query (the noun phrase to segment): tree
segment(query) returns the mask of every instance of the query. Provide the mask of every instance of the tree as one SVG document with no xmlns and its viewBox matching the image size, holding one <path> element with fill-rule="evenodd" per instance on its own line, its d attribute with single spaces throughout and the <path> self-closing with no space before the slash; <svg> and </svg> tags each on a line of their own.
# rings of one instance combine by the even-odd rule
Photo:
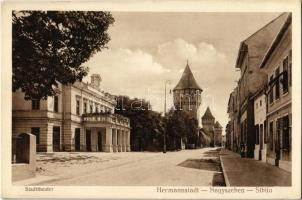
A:
<svg viewBox="0 0 302 200">
<path fill-rule="evenodd" d="M 117 104 L 115 113 L 120 114 L 130 119 L 131 133 L 130 137 L 131 143 L 131 149 L 134 151 L 143 151 L 148 150 L 155 151 L 162 150 L 163 144 L 163 118 L 161 117 L 161 113 L 156 112 L 151 110 L 149 103 L 146 100 L 134 98 L 132 99 L 126 96 L 117 96 Z"/>
<path fill-rule="evenodd" d="M 180 143 L 181 145 L 181 139 L 186 145 L 187 143 L 191 144 L 195 144 L 195 147 L 198 143 L 198 124 L 196 119 L 192 118 L 185 112 L 181 110 L 175 110 L 171 109 L 168 113 L 165 119 L 165 125 L 167 141 L 167 145 L 168 149 L 172 150 L 176 150 L 181 148 Z"/>
<path fill-rule="evenodd" d="M 93 54 L 105 48 L 110 39 L 107 31 L 110 25 L 114 23 L 114 19 L 109 12 L 99 12 L 89 11 L 85 12 L 73 11 L 14 11 L 12 15 L 12 32 L 13 78 L 13 91 L 20 89 L 25 93 L 25 99 L 42 99 L 55 95 L 58 82 L 65 84 L 73 83 L 78 80 L 81 81 L 83 77 L 87 75 L 88 71 L 87 67 L 82 66 Z"/>
</svg>

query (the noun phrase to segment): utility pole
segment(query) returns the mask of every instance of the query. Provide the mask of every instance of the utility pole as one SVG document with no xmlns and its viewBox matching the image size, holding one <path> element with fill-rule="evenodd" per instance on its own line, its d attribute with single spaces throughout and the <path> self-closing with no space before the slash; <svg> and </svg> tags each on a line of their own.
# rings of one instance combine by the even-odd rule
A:
<svg viewBox="0 0 302 200">
<path fill-rule="evenodd" d="M 172 82 L 170 80 L 166 80 L 165 83 L 165 92 L 164 107 L 164 118 L 166 115 L 166 88 L 167 84 L 169 84 Z M 166 153 L 166 131 L 164 128 L 164 133 L 163 144 L 164 142 L 163 147 L 163 153 Z"/>
</svg>

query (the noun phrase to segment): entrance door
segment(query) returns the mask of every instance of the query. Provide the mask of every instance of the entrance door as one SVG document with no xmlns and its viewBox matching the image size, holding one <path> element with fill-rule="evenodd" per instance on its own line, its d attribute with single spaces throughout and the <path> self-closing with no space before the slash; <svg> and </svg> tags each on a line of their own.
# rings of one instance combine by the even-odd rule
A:
<svg viewBox="0 0 302 200">
<path fill-rule="evenodd" d="M 280 138 L 281 134 L 281 118 L 279 118 L 278 120 L 277 118 L 276 131 L 276 136 L 275 151 L 276 158 L 275 161 L 275 165 L 278 166 L 279 166 L 280 154 L 280 142 L 281 136 Z"/>
<path fill-rule="evenodd" d="M 98 134 L 98 151 L 102 151 L 102 132 L 99 131 Z"/>
<path fill-rule="evenodd" d="M 80 128 L 76 128 L 75 131 L 75 151 L 80 151 Z"/>
<path fill-rule="evenodd" d="M 260 127 L 260 149 L 259 160 L 262 160 L 262 156 L 263 146 L 263 124 L 261 124 Z"/>
<path fill-rule="evenodd" d="M 55 152 L 60 151 L 60 127 L 58 127 L 54 126 L 53 129 L 53 151 Z"/>
<path fill-rule="evenodd" d="M 87 151 L 91 151 L 92 150 L 91 147 L 91 130 L 86 130 L 86 149 Z"/>
</svg>

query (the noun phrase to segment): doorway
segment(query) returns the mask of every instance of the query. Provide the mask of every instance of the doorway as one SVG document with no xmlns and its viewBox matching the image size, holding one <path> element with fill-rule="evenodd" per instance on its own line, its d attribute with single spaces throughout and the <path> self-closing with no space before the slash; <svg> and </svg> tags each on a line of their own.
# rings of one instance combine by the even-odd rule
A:
<svg viewBox="0 0 302 200">
<path fill-rule="evenodd" d="M 102 133 L 100 130 L 97 135 L 98 135 L 98 151 L 102 151 Z"/>
<path fill-rule="evenodd" d="M 75 151 L 80 151 L 80 128 L 76 128 L 75 131 Z"/>
<path fill-rule="evenodd" d="M 86 130 L 86 150 L 88 151 L 92 151 L 91 146 L 91 130 Z"/>
<path fill-rule="evenodd" d="M 56 126 L 54 126 L 53 129 L 53 151 L 56 152 L 60 151 L 60 127 Z"/>
<path fill-rule="evenodd" d="M 275 165 L 278 166 L 279 166 L 280 154 L 280 147 L 281 131 L 281 118 L 279 118 L 278 120 L 277 118 L 276 130 L 276 134 L 275 149 L 275 156 L 276 154 Z"/>
<path fill-rule="evenodd" d="M 260 152 L 259 156 L 259 160 L 262 160 L 262 156 L 263 146 L 263 136 L 264 138 L 263 133 L 263 124 L 261 124 L 260 127 L 260 139 L 259 137 L 260 141 L 260 150 L 259 154 Z"/>
</svg>

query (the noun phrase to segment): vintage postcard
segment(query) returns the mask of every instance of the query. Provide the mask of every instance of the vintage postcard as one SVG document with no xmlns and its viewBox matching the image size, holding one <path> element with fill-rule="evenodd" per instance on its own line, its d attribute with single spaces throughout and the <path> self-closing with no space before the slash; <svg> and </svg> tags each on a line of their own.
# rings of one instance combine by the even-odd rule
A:
<svg viewBox="0 0 302 200">
<path fill-rule="evenodd" d="M 1 92 L 1 194 L 4 198 L 74 198 L 132 199 L 299 199 L 301 194 L 301 6 L 298 0 L 236 1 L 219 0 L 207 1 L 166 1 L 45 1 L 41 2 L 21 1 L 2 1 Z"/>
</svg>

